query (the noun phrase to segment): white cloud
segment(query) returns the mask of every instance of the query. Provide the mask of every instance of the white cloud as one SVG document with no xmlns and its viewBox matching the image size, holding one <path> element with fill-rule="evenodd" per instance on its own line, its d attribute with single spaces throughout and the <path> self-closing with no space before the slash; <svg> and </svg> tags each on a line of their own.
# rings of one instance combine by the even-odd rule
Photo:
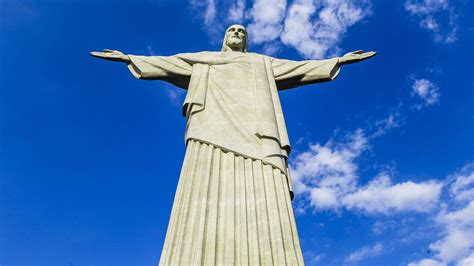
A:
<svg viewBox="0 0 474 266">
<path fill-rule="evenodd" d="M 324 145 L 317 144 L 309 146 L 309 150 L 300 154 L 290 163 L 290 167 L 295 193 L 299 195 L 302 200 L 310 203 L 305 206 L 298 205 L 298 213 L 305 213 L 300 209 L 310 208 L 314 210 L 336 210 L 342 208 L 362 212 L 368 214 L 390 214 L 400 212 L 429 212 L 435 207 L 441 195 L 442 183 L 431 180 L 419 183 L 408 181 L 396 184 L 392 184 L 391 178 L 388 172 L 381 173 L 364 186 L 358 185 L 358 160 L 362 153 L 369 148 L 368 138 L 361 128 L 337 142 L 333 139 Z"/>
<path fill-rule="evenodd" d="M 348 256 L 346 257 L 345 262 L 348 263 L 356 263 L 362 260 L 367 258 L 376 256 L 380 254 L 383 249 L 383 248 L 382 244 L 378 243 L 377 243 L 372 246 L 365 246 L 358 250 L 352 253 Z"/>
<path fill-rule="evenodd" d="M 474 264 L 474 253 L 471 254 L 467 257 L 466 257 L 460 261 L 459 260 L 458 266 L 473 266 Z"/>
<path fill-rule="evenodd" d="M 412 95 L 419 97 L 423 102 L 423 103 L 416 105 L 416 108 L 419 109 L 424 108 L 422 107 L 433 105 L 438 103 L 439 101 L 440 94 L 439 92 L 439 88 L 436 84 L 429 80 L 425 79 L 414 79 L 414 81 L 412 85 Z"/>
<path fill-rule="evenodd" d="M 286 0 L 256 0 L 254 3 L 250 12 L 251 23 L 248 25 L 247 29 L 249 33 L 249 41 L 252 43 L 256 43 L 258 44 L 266 42 L 273 41 L 279 37 L 281 32 L 283 28 L 282 22 L 285 16 L 286 6 Z"/>
<path fill-rule="evenodd" d="M 445 207 L 438 213 L 434 220 L 442 229 L 441 238 L 429 245 L 430 249 L 436 252 L 432 258 L 427 258 L 408 265 L 450 265 L 454 264 L 459 265 L 473 265 L 474 259 L 474 194 L 470 193 L 457 193 L 472 190 L 472 182 L 471 178 L 474 174 L 474 169 L 473 164 L 468 164 L 459 171 L 451 176 L 450 178 L 454 180 L 449 186 L 449 194 L 452 198 L 448 199 L 445 203 Z M 463 195 L 460 199 L 457 195 Z M 426 264 L 430 262 L 433 264 Z"/>
<path fill-rule="evenodd" d="M 237 22 L 244 24 L 248 23 L 249 41 L 254 44 L 262 45 L 264 52 L 276 52 L 275 48 L 283 44 L 295 48 L 303 57 L 316 59 L 334 55 L 341 50 L 338 46 L 348 28 L 368 16 L 371 12 L 370 0 L 294 0 L 289 7 L 286 0 L 255 0 L 251 7 L 246 7 L 246 0 L 235 0 L 231 2 L 225 2 L 213 0 L 200 1 L 196 0 L 190 0 L 191 6 L 201 12 L 205 28 L 214 41 L 218 38 L 222 38 L 222 30 L 228 24 Z"/>
<path fill-rule="evenodd" d="M 284 23 L 285 27 L 281 37 L 283 43 L 296 49 L 306 58 L 322 58 L 330 54 L 335 54 L 339 49 L 338 45 L 348 28 L 371 14 L 370 1 L 366 0 L 358 0 L 354 1 L 346 0 L 325 0 L 321 1 L 311 0 L 296 0 L 290 5 L 287 16 Z"/>
<path fill-rule="evenodd" d="M 342 202 L 347 209 L 354 209 L 369 213 L 381 213 L 388 214 L 392 212 L 408 211 L 423 212 L 430 212 L 436 205 L 440 196 L 442 184 L 435 181 L 431 181 L 416 183 L 409 181 L 397 184 L 392 184 L 389 176 L 385 173 L 373 179 L 368 185 L 360 188 L 356 191 L 343 197 Z"/>
<path fill-rule="evenodd" d="M 452 43 L 457 40 L 457 32 L 459 27 L 457 23 L 457 16 L 447 0 L 407 0 L 404 6 L 406 11 L 418 18 L 420 27 L 433 33 L 436 42 Z M 443 15 L 447 15 L 447 19 L 444 23 L 440 23 Z"/>
<path fill-rule="evenodd" d="M 474 251 L 474 199 L 465 208 L 451 212 L 445 213 L 441 213 L 437 219 L 438 223 L 444 225 L 444 237 L 430 245 L 431 249 L 439 253 L 434 256 L 438 259 L 443 262 L 449 263 L 463 259 L 471 255 Z"/>
<path fill-rule="evenodd" d="M 356 158 L 364 151 L 368 148 L 366 139 L 363 130 L 359 129 L 345 137 L 345 140 L 340 143 L 331 140 L 323 146 L 318 144 L 309 146 L 309 151 L 302 153 L 295 158 L 291 165 L 291 172 L 294 185 L 295 193 L 309 195 L 311 206 L 317 209 L 326 209 L 339 207 L 341 197 L 346 194 L 355 189 L 357 177 L 356 173 L 357 169 Z"/>
</svg>

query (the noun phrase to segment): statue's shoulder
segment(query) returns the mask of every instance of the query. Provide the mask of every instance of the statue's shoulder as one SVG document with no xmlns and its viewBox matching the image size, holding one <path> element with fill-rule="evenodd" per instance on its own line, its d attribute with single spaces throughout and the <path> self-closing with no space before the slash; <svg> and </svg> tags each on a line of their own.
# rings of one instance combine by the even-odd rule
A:
<svg viewBox="0 0 474 266">
<path fill-rule="evenodd" d="M 227 52 L 217 51 L 200 51 L 200 52 L 180 53 L 175 55 L 175 56 L 182 57 L 209 57 L 234 55 L 235 57 L 235 54 Z M 265 55 L 257 53 L 251 52 L 245 52 L 247 53 L 243 53 L 244 54 L 248 56 L 255 57 L 272 58 L 272 57 Z M 239 54 L 243 54 L 241 53 L 239 53 Z"/>
<path fill-rule="evenodd" d="M 271 57 L 264 55 L 256 53 L 252 53 L 246 52 L 245 53 L 239 52 L 232 52 L 210 51 L 201 51 L 203 52 L 189 53 L 183 53 L 175 55 L 177 57 L 189 62 L 195 63 L 214 64 L 222 64 L 222 62 L 228 62 L 230 63 L 237 59 L 247 58 L 253 60 L 257 60 L 259 61 L 269 59 L 271 60 Z"/>
<path fill-rule="evenodd" d="M 273 58 L 269 56 L 262 54 L 250 52 L 246 53 L 250 56 L 264 59 L 273 60 Z"/>
<path fill-rule="evenodd" d="M 176 54 L 177 57 L 185 59 L 192 59 L 200 61 L 203 60 L 214 58 L 222 55 L 222 52 L 206 51 L 202 51 L 200 52 L 188 53 L 184 53 Z"/>
<path fill-rule="evenodd" d="M 204 56 L 208 54 L 214 53 L 216 52 L 206 51 L 202 51 L 198 52 L 193 52 L 179 53 L 174 56 Z"/>
</svg>

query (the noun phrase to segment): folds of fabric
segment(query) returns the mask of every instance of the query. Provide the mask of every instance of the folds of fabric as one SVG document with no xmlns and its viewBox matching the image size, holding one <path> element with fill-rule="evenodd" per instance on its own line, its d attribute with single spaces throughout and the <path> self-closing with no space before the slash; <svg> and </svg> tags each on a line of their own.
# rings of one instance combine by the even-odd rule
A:
<svg viewBox="0 0 474 266">
<path fill-rule="evenodd" d="M 185 141 L 192 139 L 197 139 L 248 158 L 252 158 L 274 166 L 287 174 L 287 160 L 291 149 L 279 96 L 277 91 L 307 84 L 326 81 L 335 78 L 339 72 L 338 59 L 298 61 L 279 59 L 253 53 L 229 52 L 200 52 L 180 54 L 168 57 L 162 56 L 138 56 L 128 55 L 131 61 L 128 67 L 134 76 L 141 79 L 158 79 L 166 81 L 182 88 L 188 89 L 182 112 L 187 119 Z"/>
<path fill-rule="evenodd" d="M 176 193 L 165 242 L 159 265 L 303 265 L 303 260 L 289 193 L 288 180 L 281 170 L 259 160 L 244 157 L 209 144 L 190 139 L 188 142 L 186 154 Z"/>
</svg>

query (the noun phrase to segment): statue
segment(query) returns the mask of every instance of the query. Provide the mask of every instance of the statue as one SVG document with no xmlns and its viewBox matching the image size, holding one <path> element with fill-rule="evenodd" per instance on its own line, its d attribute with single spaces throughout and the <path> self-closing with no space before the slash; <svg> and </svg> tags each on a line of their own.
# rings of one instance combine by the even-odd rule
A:
<svg viewBox="0 0 474 266">
<path fill-rule="evenodd" d="M 187 120 L 185 136 L 186 151 L 159 265 L 226 264 L 304 265 L 291 202 L 293 196 L 287 164 L 290 145 L 279 98 L 278 91 L 313 83 L 333 80 L 338 74 L 342 65 L 358 62 L 374 56 L 375 52 L 354 51 L 341 57 L 324 60 L 290 61 L 248 52 L 248 38 L 246 28 L 240 25 L 232 25 L 226 30 L 221 52 L 184 53 L 171 56 L 144 56 L 126 55 L 113 49 L 90 53 L 94 57 L 126 63 L 132 74 L 139 79 L 166 81 L 188 91 L 181 111 Z"/>
</svg>

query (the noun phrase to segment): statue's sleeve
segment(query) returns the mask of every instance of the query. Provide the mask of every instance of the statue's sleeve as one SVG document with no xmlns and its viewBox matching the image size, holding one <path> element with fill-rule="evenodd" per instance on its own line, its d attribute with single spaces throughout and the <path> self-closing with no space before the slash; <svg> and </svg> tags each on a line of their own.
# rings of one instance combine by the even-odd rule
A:
<svg viewBox="0 0 474 266">
<path fill-rule="evenodd" d="M 189 83 L 192 71 L 192 64 L 189 62 L 175 56 L 139 56 L 129 55 L 130 61 L 128 67 L 131 72 L 136 78 L 148 80 L 161 80 L 166 81 L 184 89 L 188 88 Z"/>
<path fill-rule="evenodd" d="M 335 58 L 323 60 L 314 60 L 296 61 L 272 58 L 272 63 L 273 72 L 278 90 L 283 90 L 314 83 L 329 81 L 335 79 L 340 70 L 340 66 L 338 64 L 338 58 Z"/>
</svg>

